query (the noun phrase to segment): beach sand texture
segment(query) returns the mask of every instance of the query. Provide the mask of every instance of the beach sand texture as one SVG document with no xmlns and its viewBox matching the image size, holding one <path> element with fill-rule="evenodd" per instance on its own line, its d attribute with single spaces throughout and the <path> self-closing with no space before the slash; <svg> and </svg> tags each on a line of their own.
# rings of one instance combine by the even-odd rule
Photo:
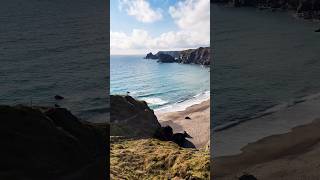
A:
<svg viewBox="0 0 320 180">
<path fill-rule="evenodd" d="M 187 108 L 183 111 L 172 112 L 162 113 L 155 113 L 161 125 L 163 126 L 170 125 L 173 129 L 174 133 L 186 131 L 193 138 L 189 139 L 197 148 L 201 148 L 207 145 L 210 139 L 210 100 L 207 100 L 201 103 L 193 105 Z M 185 119 L 185 117 L 190 117 L 190 119 Z"/>
</svg>

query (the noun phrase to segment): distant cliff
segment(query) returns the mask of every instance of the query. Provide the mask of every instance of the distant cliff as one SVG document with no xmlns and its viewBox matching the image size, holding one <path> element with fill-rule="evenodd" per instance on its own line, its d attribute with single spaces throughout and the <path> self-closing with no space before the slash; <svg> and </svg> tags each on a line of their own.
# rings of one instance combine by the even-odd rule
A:
<svg viewBox="0 0 320 180">
<path fill-rule="evenodd" d="M 282 10 L 291 10 L 295 11 L 298 15 L 300 17 L 307 19 L 320 19 L 320 0 L 211 0 L 211 3 L 227 3 L 232 5 L 236 7 L 245 6 L 249 6 L 256 7 L 260 9 L 267 9 L 269 8 L 273 10 L 281 9 Z"/>
<path fill-rule="evenodd" d="M 202 47 L 195 49 L 191 49 L 179 51 L 160 51 L 154 55 L 152 53 L 148 53 L 146 57 L 144 58 L 149 59 L 158 59 L 158 62 L 166 63 L 167 62 L 174 62 L 186 64 L 193 64 L 210 65 L 210 47 Z"/>
</svg>

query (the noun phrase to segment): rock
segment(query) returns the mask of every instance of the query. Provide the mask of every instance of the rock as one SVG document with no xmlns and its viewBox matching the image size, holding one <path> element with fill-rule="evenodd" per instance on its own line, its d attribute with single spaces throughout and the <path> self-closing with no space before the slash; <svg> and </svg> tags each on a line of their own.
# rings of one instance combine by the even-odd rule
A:
<svg viewBox="0 0 320 180">
<path fill-rule="evenodd" d="M 156 117 L 152 109 L 150 109 L 145 101 L 140 101 L 136 100 L 130 96 L 110 95 L 111 109 L 110 117 L 111 127 L 111 136 L 138 137 L 153 137 L 158 129 L 162 127 L 161 126 Z"/>
<path fill-rule="evenodd" d="M 57 179 L 85 180 L 94 179 L 105 179 L 105 159 L 107 151 L 107 143 L 106 133 L 107 125 L 100 127 L 87 123 L 81 121 L 64 108 L 51 108 L 29 107 L 21 106 L 0 106 L 0 117 L 1 121 L 0 132 L 1 150 L 0 148 L 1 170 L 0 179 L 46 179 L 50 180 Z"/>
<path fill-rule="evenodd" d="M 58 108 L 59 107 L 61 106 L 57 104 L 53 105 Z"/>
<path fill-rule="evenodd" d="M 173 137 L 173 129 L 169 126 L 164 126 L 166 127 L 162 127 L 159 129 L 158 130 L 155 135 L 155 139 L 156 138 L 163 141 L 171 141 Z"/>
<path fill-rule="evenodd" d="M 320 27 L 319 29 L 315 30 L 315 32 L 320 32 Z"/>
<path fill-rule="evenodd" d="M 176 62 L 174 57 L 170 56 L 172 55 L 164 54 L 159 54 L 159 58 L 158 62 L 165 63 L 171 63 Z"/>
<path fill-rule="evenodd" d="M 248 174 L 246 174 L 242 175 L 240 178 L 239 176 L 239 180 L 257 180 L 257 178 L 252 175 Z"/>
<path fill-rule="evenodd" d="M 54 97 L 56 100 L 60 100 L 64 99 L 64 97 L 59 95 L 55 95 Z"/>
<path fill-rule="evenodd" d="M 151 52 L 147 54 L 145 58 L 146 59 L 158 59 L 158 56 L 157 55 L 153 55 Z"/>
<path fill-rule="evenodd" d="M 179 146 L 183 147 L 184 144 L 186 139 L 184 138 L 192 138 L 185 130 L 184 133 L 177 133 L 173 134 L 172 139 L 172 141 L 179 145 Z"/>
<path fill-rule="evenodd" d="M 179 51 L 159 51 L 155 56 L 151 53 L 147 54 L 146 59 L 158 59 L 158 62 L 165 63 L 171 63 L 176 62 L 186 64 L 191 64 L 210 65 L 211 58 L 210 53 L 211 55 L 211 51 L 210 47 L 201 47 L 197 49 L 191 49 Z"/>
<path fill-rule="evenodd" d="M 180 54 L 180 51 L 158 51 L 160 52 L 156 53 L 156 56 L 159 56 L 161 54 L 167 54 L 175 58 L 179 58 Z"/>
<path fill-rule="evenodd" d="M 186 119 L 190 119 L 188 120 L 192 119 L 188 116 L 186 117 L 184 118 Z"/>
<path fill-rule="evenodd" d="M 178 60 L 179 63 L 188 64 L 197 64 L 206 65 L 210 65 L 210 57 L 211 59 L 210 52 L 210 47 L 201 47 L 197 49 L 191 49 L 183 51 L 181 51 L 180 56 Z"/>
</svg>

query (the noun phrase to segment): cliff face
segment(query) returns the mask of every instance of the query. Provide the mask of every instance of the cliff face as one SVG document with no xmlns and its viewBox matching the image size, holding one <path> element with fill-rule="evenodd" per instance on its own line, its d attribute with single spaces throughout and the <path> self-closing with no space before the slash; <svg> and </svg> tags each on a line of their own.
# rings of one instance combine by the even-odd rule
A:
<svg viewBox="0 0 320 180">
<path fill-rule="evenodd" d="M 145 101 L 140 101 L 136 100 L 130 96 L 110 95 L 111 109 L 110 123 L 111 121 L 110 135 L 113 136 L 136 137 L 154 137 L 155 133 L 161 126 L 156 117 L 152 109 L 150 109 Z"/>
<path fill-rule="evenodd" d="M 188 64 L 197 64 L 206 65 L 210 65 L 210 48 L 208 47 L 205 48 L 201 47 L 197 49 L 191 49 L 183 51 L 180 52 L 180 55 L 178 61 L 179 63 Z"/>
<path fill-rule="evenodd" d="M 211 3 L 227 3 L 231 4 L 236 7 L 243 6 L 250 6 L 257 7 L 260 9 L 272 8 L 274 10 L 278 9 L 289 10 L 294 10 L 299 16 L 304 18 L 307 19 L 320 19 L 320 0 L 212 0 Z"/>
<path fill-rule="evenodd" d="M 175 58 L 179 58 L 180 52 L 181 51 L 158 51 L 160 52 L 156 53 L 156 56 L 159 56 L 161 54 L 167 54 Z"/>
<path fill-rule="evenodd" d="M 158 62 L 176 62 L 186 64 L 195 64 L 206 65 L 210 65 L 210 57 L 211 59 L 210 47 L 202 47 L 195 49 L 191 49 L 180 51 L 160 51 L 156 54 L 154 55 L 150 52 L 146 57 L 146 59 L 159 59 Z"/>
<path fill-rule="evenodd" d="M 100 179 L 104 178 L 105 171 L 104 167 L 107 150 L 106 125 L 99 127 L 81 121 L 64 108 L 40 108 L 21 106 L 0 106 L 0 117 L 1 121 L 0 132 L 0 139 L 1 143 L 0 154 L 1 163 L 0 168 L 0 179 L 60 179 L 80 179 L 78 180 Z"/>
</svg>

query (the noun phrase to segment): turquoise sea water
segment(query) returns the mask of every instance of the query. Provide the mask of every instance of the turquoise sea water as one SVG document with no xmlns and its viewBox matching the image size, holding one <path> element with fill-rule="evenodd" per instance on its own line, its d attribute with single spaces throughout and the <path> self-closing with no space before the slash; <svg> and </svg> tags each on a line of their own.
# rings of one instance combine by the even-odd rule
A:
<svg viewBox="0 0 320 180">
<path fill-rule="evenodd" d="M 210 75 L 209 68 L 203 66 L 186 64 L 170 63 L 157 63 L 156 60 L 143 59 L 144 55 L 124 56 L 116 55 L 111 56 L 110 69 L 110 94 L 125 94 L 129 91 L 130 95 L 141 100 L 145 100 L 151 108 L 160 111 L 172 111 L 184 108 L 195 103 L 202 101 L 209 98 L 210 82 Z"/>
</svg>

